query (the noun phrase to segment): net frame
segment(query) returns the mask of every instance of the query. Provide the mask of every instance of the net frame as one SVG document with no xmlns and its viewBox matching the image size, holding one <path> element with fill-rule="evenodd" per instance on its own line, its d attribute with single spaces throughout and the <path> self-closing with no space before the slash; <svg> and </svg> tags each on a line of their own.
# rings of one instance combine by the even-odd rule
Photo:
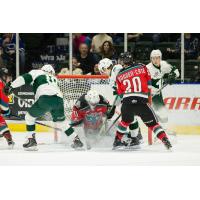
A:
<svg viewBox="0 0 200 200">
<path fill-rule="evenodd" d="M 109 84 L 109 76 L 103 75 L 59 75 L 57 76 L 58 80 L 60 89 L 63 94 L 64 103 L 65 109 L 65 114 L 68 119 L 70 119 L 70 116 L 72 109 L 73 106 L 79 97 L 88 92 L 92 87 L 92 85 Z"/>
</svg>

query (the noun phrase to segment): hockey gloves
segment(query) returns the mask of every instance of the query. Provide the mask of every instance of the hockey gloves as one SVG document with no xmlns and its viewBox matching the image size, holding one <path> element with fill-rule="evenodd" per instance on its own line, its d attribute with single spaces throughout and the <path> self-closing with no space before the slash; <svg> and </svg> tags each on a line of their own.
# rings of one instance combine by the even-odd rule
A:
<svg viewBox="0 0 200 200">
<path fill-rule="evenodd" d="M 11 82 L 9 82 L 5 85 L 4 90 L 4 92 L 6 96 L 9 96 L 11 93 L 12 95 L 13 89 L 11 86 Z"/>
<path fill-rule="evenodd" d="M 107 119 L 111 119 L 115 113 L 116 106 L 111 106 L 113 107 L 108 107 L 108 110 L 106 116 L 107 114 Z"/>
</svg>

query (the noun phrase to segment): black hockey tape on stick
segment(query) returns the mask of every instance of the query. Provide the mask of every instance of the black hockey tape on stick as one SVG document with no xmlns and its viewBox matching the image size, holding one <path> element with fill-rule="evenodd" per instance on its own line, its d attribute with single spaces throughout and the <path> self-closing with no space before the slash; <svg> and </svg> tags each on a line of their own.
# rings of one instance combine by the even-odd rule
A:
<svg viewBox="0 0 200 200">
<path fill-rule="evenodd" d="M 35 123 L 39 125 L 40 125 L 53 129 L 57 131 L 62 131 L 62 129 L 51 126 L 37 121 Z M 20 98 L 20 97 L 13 93 L 14 96 L 19 99 L 25 102 L 25 104 L 26 102 L 28 106 L 29 105 L 30 106 L 29 102 L 28 102 L 24 99 Z M 19 116 L 12 114 L 11 115 L 11 116 L 15 117 L 21 120 L 22 120 L 24 119 Z"/>
</svg>

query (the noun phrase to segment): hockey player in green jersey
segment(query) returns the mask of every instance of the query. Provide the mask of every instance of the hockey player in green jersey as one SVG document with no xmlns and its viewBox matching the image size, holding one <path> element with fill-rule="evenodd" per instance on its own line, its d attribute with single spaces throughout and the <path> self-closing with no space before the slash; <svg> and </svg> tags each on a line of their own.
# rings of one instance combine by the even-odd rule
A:
<svg viewBox="0 0 200 200">
<path fill-rule="evenodd" d="M 64 110 L 64 106 L 63 97 L 61 92 L 58 86 L 58 81 L 55 75 L 55 71 L 51 65 L 45 65 L 40 69 L 36 70 L 32 70 L 28 73 L 21 75 L 6 88 L 8 94 L 10 94 L 14 88 L 17 88 L 28 84 L 33 86 L 33 90 L 35 95 L 35 102 L 29 110 L 25 116 L 26 125 L 27 129 L 27 141 L 23 144 L 24 150 L 37 150 L 37 144 L 35 136 L 35 122 L 37 118 L 43 116 L 46 112 L 50 112 L 54 122 L 56 123 L 56 127 L 58 127 L 63 130 L 63 131 L 68 137 L 71 142 L 75 137 L 79 137 L 75 133 L 73 128 L 68 125 L 65 119 Z"/>
<path fill-rule="evenodd" d="M 147 66 L 148 69 L 150 73 L 152 80 L 152 94 L 153 96 L 152 101 L 152 105 L 156 113 L 158 118 L 161 123 L 165 123 L 168 121 L 167 112 L 164 102 L 161 88 L 162 88 L 164 84 L 172 84 L 180 75 L 179 71 L 178 70 L 175 66 L 173 66 L 162 59 L 162 54 L 161 52 L 158 48 L 157 50 L 153 50 L 150 55 L 150 59 L 151 61 Z"/>
</svg>

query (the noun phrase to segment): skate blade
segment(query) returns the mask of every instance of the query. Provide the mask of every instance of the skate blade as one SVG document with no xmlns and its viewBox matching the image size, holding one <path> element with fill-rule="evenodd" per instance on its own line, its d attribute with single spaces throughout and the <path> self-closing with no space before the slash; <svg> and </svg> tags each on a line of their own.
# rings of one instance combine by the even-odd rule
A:
<svg viewBox="0 0 200 200">
<path fill-rule="evenodd" d="M 136 150 L 141 149 L 141 146 L 139 145 L 134 145 L 136 146 L 131 146 L 127 147 L 127 149 L 132 150 Z"/>
<path fill-rule="evenodd" d="M 173 147 L 169 148 L 166 148 L 168 152 L 173 152 Z"/>
<path fill-rule="evenodd" d="M 38 150 L 37 146 L 32 146 L 34 147 L 24 148 L 25 151 L 38 151 Z"/>
<path fill-rule="evenodd" d="M 72 150 L 73 149 L 76 151 L 84 151 L 87 150 L 83 147 L 79 147 L 73 148 L 72 146 Z"/>
<path fill-rule="evenodd" d="M 121 151 L 127 151 L 128 150 L 127 147 L 113 147 L 112 150 Z"/>
<path fill-rule="evenodd" d="M 144 144 L 144 140 L 142 139 L 138 141 L 141 143 L 139 144 Z"/>
</svg>

